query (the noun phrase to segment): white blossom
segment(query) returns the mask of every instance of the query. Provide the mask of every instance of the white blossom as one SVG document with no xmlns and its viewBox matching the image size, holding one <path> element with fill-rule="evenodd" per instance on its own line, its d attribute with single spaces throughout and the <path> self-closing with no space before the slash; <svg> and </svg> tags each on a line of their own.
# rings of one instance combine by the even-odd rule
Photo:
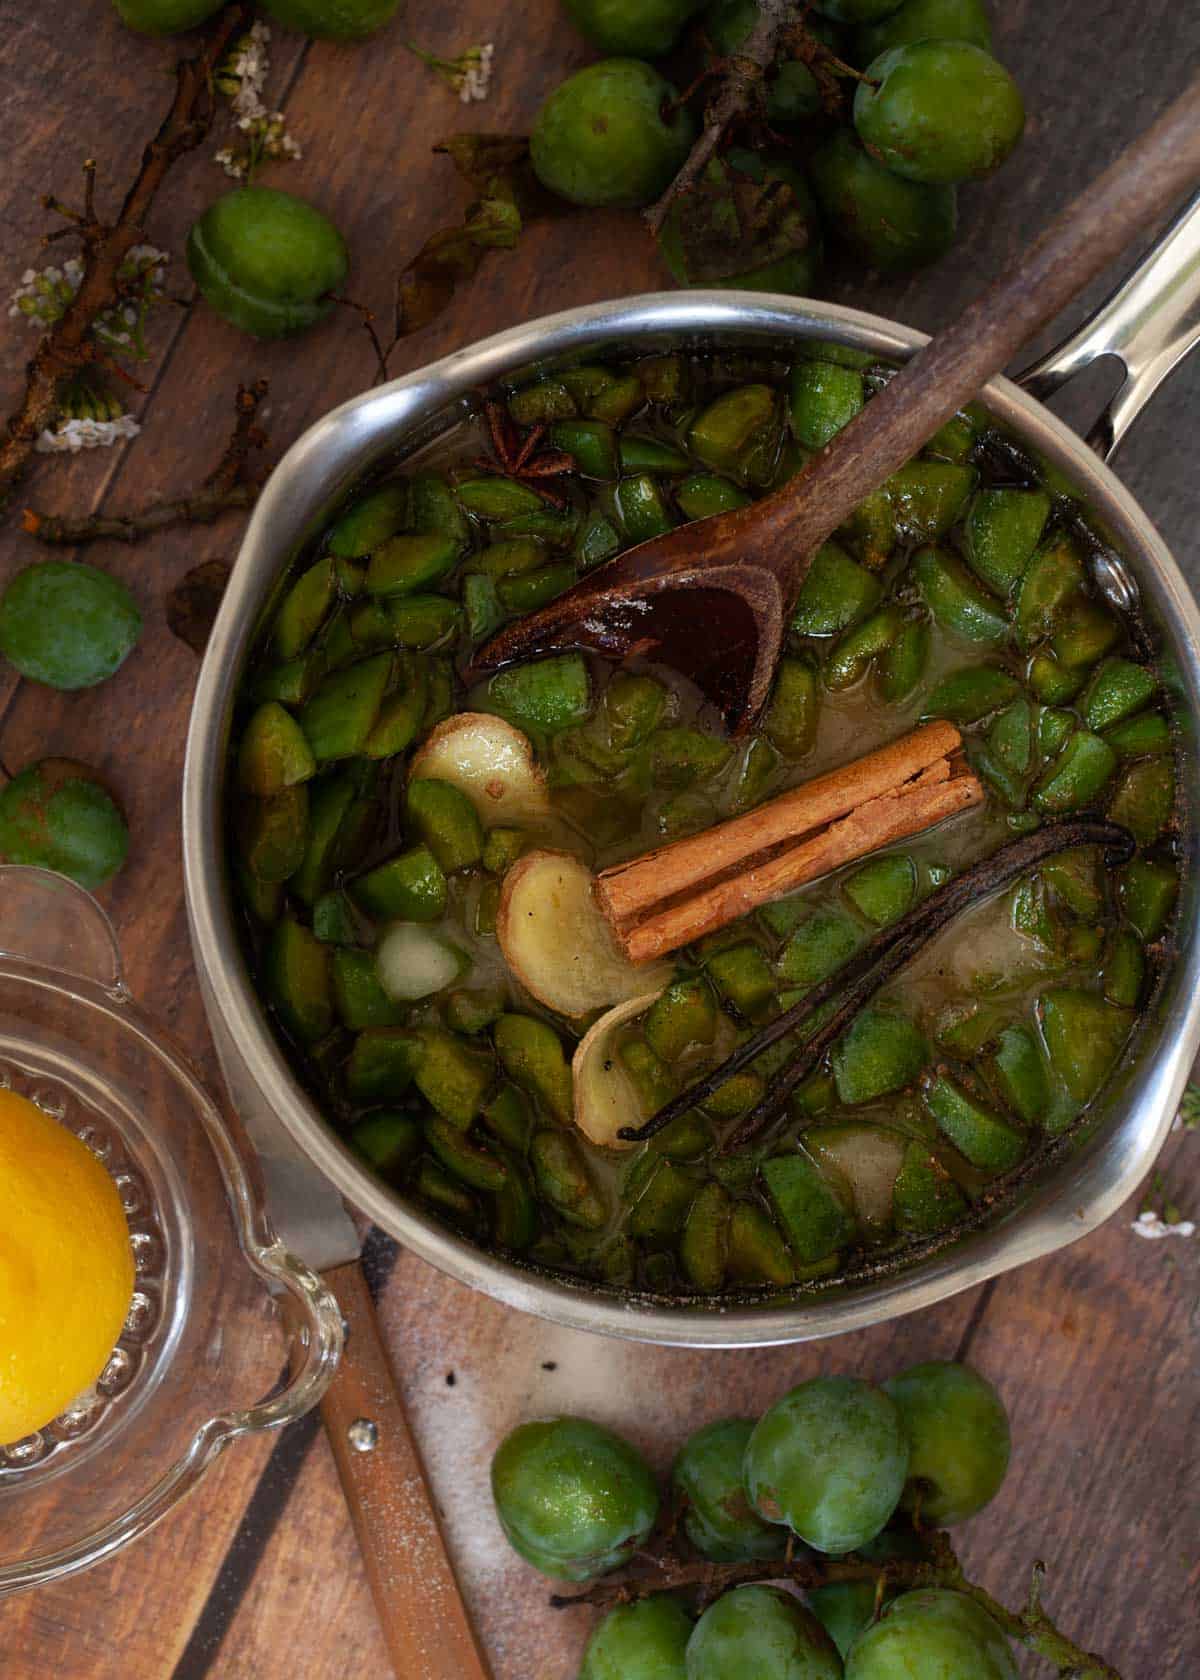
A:
<svg viewBox="0 0 1200 1680">
<path fill-rule="evenodd" d="M 124 414 L 115 419 L 100 421 L 89 419 L 69 419 L 52 429 L 42 430 L 35 447 L 40 453 L 69 452 L 73 454 L 83 449 L 110 447 L 137 436 L 141 428 L 132 415 Z"/>
<path fill-rule="evenodd" d="M 237 44 L 216 77 L 218 88 L 230 98 L 238 133 L 247 137 L 244 149 L 224 147 L 214 154 L 214 160 L 234 180 L 248 180 L 264 159 L 298 159 L 302 154 L 300 146 L 286 131 L 286 119 L 282 111 L 269 111 L 262 98 L 270 68 L 270 60 L 267 50 L 271 32 L 265 24 L 257 22 Z"/>
<path fill-rule="evenodd" d="M 493 69 L 494 43 L 489 42 L 469 49 L 461 56 L 462 76 L 459 97 L 462 103 L 468 104 L 474 101 L 483 101 L 487 98 Z"/>
<path fill-rule="evenodd" d="M 405 41 L 404 45 L 455 92 L 462 103 L 466 104 L 487 99 L 493 71 L 494 43 L 472 44 L 455 57 L 447 59 L 425 51 L 411 41 Z"/>
<path fill-rule="evenodd" d="M 1158 1240 L 1173 1236 L 1188 1238 L 1196 1233 L 1196 1224 L 1190 1220 L 1165 1221 L 1155 1210 L 1147 1209 L 1141 1212 L 1138 1217 L 1131 1225 L 1132 1231 L 1140 1237 L 1150 1240 Z"/>
</svg>

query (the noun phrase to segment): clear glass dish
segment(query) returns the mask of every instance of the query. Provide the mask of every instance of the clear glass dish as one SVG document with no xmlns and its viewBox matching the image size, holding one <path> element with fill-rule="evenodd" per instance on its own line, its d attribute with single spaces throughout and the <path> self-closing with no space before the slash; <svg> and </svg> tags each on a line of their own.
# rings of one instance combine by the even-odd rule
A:
<svg viewBox="0 0 1200 1680">
<path fill-rule="evenodd" d="M 321 1280 L 275 1239 L 255 1188 L 251 1156 L 234 1118 L 211 1096 L 184 1054 L 134 1000 L 125 985 L 116 934 L 91 895 L 61 876 L 37 869 L 0 865 L 0 1083 L 22 1092 L 86 1140 L 114 1177 L 126 1210 L 136 1267 L 135 1293 L 122 1334 L 96 1385 L 42 1431 L 0 1447 L 0 1597 L 85 1569 L 149 1530 L 192 1488 L 231 1441 L 299 1418 L 318 1402 L 334 1375 L 342 1343 L 341 1313 Z"/>
</svg>

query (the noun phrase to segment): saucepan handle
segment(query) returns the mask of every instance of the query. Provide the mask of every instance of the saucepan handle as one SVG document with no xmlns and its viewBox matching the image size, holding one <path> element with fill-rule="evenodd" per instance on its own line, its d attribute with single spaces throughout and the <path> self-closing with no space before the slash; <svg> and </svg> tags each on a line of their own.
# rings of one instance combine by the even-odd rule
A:
<svg viewBox="0 0 1200 1680">
<path fill-rule="evenodd" d="M 1111 295 L 1077 331 L 1024 372 L 1018 381 L 1030 394 L 1043 401 L 1080 371 L 1102 356 L 1113 356 L 1123 364 L 1126 378 L 1087 436 L 1087 443 L 1105 460 L 1111 459 L 1134 420 L 1164 380 L 1200 340 L 1200 194 L 1195 194 L 1129 277 Z"/>
</svg>

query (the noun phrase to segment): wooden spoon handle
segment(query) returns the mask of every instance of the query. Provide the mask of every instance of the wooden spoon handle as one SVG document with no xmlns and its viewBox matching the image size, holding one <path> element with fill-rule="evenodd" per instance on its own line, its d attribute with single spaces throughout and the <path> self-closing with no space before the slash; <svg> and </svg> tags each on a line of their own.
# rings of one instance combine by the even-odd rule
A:
<svg viewBox="0 0 1200 1680">
<path fill-rule="evenodd" d="M 1130 145 L 965 311 L 956 323 L 930 341 L 778 497 L 773 516 L 781 554 L 794 569 L 849 516 L 862 499 L 911 458 L 948 419 L 1010 361 L 1034 333 L 1053 318 L 1128 245 L 1200 180 L 1200 80 L 1198 76 L 1148 131 Z"/>
<path fill-rule="evenodd" d="M 347 1326 L 347 1342 L 339 1369 L 320 1407 L 351 1514 L 380 1623 L 397 1680 L 489 1680 L 489 1674 L 469 1620 L 439 1526 L 433 1499 L 379 1331 L 371 1297 L 360 1265 L 356 1261 L 323 1274 L 338 1301 Z"/>
</svg>

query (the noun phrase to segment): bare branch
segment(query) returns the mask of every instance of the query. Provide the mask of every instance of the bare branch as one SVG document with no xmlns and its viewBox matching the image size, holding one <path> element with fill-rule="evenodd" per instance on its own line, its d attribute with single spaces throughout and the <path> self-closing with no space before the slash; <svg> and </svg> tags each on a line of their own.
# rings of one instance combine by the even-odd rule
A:
<svg viewBox="0 0 1200 1680">
<path fill-rule="evenodd" d="M 219 461 L 197 489 L 182 497 L 166 501 L 154 501 L 128 514 L 71 517 L 43 514 L 27 508 L 23 518 L 23 529 L 38 540 L 51 546 L 73 545 L 103 539 L 132 543 L 177 524 L 213 523 L 222 513 L 251 506 L 259 494 L 263 473 L 251 470 L 249 454 L 266 446 L 267 436 L 255 423 L 256 412 L 267 394 L 267 382 L 261 379 L 249 387 L 237 388 L 235 428 Z"/>
<path fill-rule="evenodd" d="M 55 418 L 59 380 L 101 359 L 101 352 L 91 331 L 96 321 L 119 300 L 118 270 L 132 248 L 146 239 L 146 221 L 165 177 L 176 160 L 202 142 L 212 121 L 212 76 L 234 37 L 247 26 L 252 11 L 246 0 L 236 0 L 221 13 L 202 51 L 177 62 L 175 93 L 167 115 L 143 153 L 138 172 L 111 227 L 97 219 L 94 200 L 96 164 L 91 158 L 84 163 L 84 208 L 77 212 L 47 197 L 45 206 L 67 217 L 82 246 L 83 274 L 77 291 L 61 318 L 45 333 L 27 367 L 26 386 L 19 407 L 5 423 L 0 444 L 0 497 L 4 497 L 26 472 L 38 438 Z"/>
<path fill-rule="evenodd" d="M 705 113 L 703 128 L 680 170 L 660 198 L 644 212 L 652 232 L 657 236 L 675 199 L 695 188 L 731 124 L 761 100 L 765 73 L 774 62 L 782 30 L 797 20 L 798 0 L 759 0 L 758 19 L 738 53 L 730 57 L 720 91 Z"/>
<path fill-rule="evenodd" d="M 664 1535 L 657 1551 L 640 1553 L 629 1565 L 600 1579 L 576 1594 L 552 1594 L 549 1604 L 559 1610 L 583 1605 L 608 1609 L 666 1591 L 692 1590 L 706 1603 L 731 1588 L 754 1583 L 785 1582 L 804 1590 L 845 1582 L 867 1581 L 876 1584 L 878 1598 L 889 1592 L 924 1587 L 948 1588 L 970 1598 L 1002 1628 L 1009 1637 L 1056 1666 L 1061 1680 L 1122 1680 L 1117 1671 L 1101 1658 L 1079 1646 L 1056 1626 L 1040 1603 L 1045 1566 L 1036 1563 L 1027 1602 L 1021 1612 L 1012 1611 L 966 1577 L 945 1531 L 922 1536 L 929 1551 L 928 1559 L 891 1558 L 884 1562 L 870 1562 L 852 1555 L 840 1558 L 791 1551 L 777 1560 L 719 1565 L 684 1553 L 673 1534 Z"/>
</svg>

